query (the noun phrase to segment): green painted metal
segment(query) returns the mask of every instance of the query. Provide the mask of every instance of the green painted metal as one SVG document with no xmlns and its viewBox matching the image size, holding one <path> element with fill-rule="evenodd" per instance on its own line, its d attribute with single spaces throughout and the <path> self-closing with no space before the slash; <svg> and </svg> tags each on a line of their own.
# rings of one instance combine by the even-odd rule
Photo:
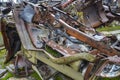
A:
<svg viewBox="0 0 120 80">
<path fill-rule="evenodd" d="M 52 67 L 62 73 L 70 77 L 75 80 L 83 80 L 83 77 L 81 73 L 77 71 L 76 71 L 69 66 L 62 64 L 57 64 L 53 62 L 47 57 L 46 56 L 43 52 L 37 51 L 25 51 L 25 53 L 26 55 L 34 57 L 33 60 L 36 58 L 36 60 L 39 60 L 44 63 Z M 31 55 L 31 53 L 32 53 L 32 54 Z M 31 58 L 31 60 L 32 60 L 32 59 Z"/>
<path fill-rule="evenodd" d="M 59 64 L 67 64 L 75 61 L 82 60 L 86 60 L 92 62 L 94 62 L 95 58 L 96 59 L 94 55 L 87 53 L 83 53 L 75 54 L 71 56 L 67 56 L 58 58 L 53 57 L 51 54 L 46 51 L 42 49 L 36 49 L 38 50 L 33 50 L 31 51 L 36 51 L 45 53 L 48 58 L 53 62 Z M 33 54 L 33 56 L 34 56 L 34 55 Z"/>
</svg>

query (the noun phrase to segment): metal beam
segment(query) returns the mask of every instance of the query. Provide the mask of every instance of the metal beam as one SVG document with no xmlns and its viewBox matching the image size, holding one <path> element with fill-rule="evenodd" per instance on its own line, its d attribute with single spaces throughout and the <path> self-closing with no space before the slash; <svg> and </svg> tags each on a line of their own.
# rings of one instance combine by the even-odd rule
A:
<svg viewBox="0 0 120 80">
<path fill-rule="evenodd" d="M 27 51 L 27 55 L 32 56 L 34 55 L 35 58 L 48 65 L 52 67 L 62 73 L 70 77 L 75 80 L 83 80 L 83 77 L 81 73 L 76 71 L 69 66 L 66 65 L 56 64 L 53 62 L 47 57 L 46 56 L 43 52 L 35 51 Z M 31 53 L 32 53 L 32 54 L 31 55 Z"/>
</svg>

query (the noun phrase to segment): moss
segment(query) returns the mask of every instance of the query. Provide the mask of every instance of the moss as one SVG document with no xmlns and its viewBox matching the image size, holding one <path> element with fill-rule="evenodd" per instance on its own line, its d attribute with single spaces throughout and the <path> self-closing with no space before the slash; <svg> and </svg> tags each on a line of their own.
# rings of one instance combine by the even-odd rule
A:
<svg viewBox="0 0 120 80">
<path fill-rule="evenodd" d="M 50 54 L 56 57 L 60 57 L 61 55 L 57 53 L 60 53 L 56 51 L 51 48 L 52 47 L 46 46 L 46 51 L 50 53 L 52 53 Z"/>
<path fill-rule="evenodd" d="M 37 73 L 35 71 L 34 73 L 30 75 L 34 78 L 36 79 L 34 80 L 41 80 L 41 79 Z"/>
<path fill-rule="evenodd" d="M 119 77 L 113 78 L 99 78 L 96 80 L 120 80 L 120 75 Z"/>
<path fill-rule="evenodd" d="M 55 76 L 55 80 L 64 80 L 59 76 Z"/>
</svg>

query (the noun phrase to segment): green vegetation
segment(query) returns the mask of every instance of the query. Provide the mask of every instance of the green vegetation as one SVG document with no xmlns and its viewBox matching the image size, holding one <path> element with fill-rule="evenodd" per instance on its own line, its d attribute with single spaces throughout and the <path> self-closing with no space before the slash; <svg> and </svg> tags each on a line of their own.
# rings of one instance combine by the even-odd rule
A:
<svg viewBox="0 0 120 80">
<path fill-rule="evenodd" d="M 111 26 L 109 27 L 105 26 L 107 27 L 101 27 L 96 30 L 100 32 L 103 31 L 111 31 L 120 30 L 120 26 L 114 26 L 116 27 Z"/>
<path fill-rule="evenodd" d="M 50 53 L 52 53 L 50 54 L 56 57 L 60 57 L 60 54 L 57 54 L 59 53 L 48 46 L 46 46 L 46 51 Z"/>
<path fill-rule="evenodd" d="M 6 50 L 4 49 L 5 50 L 1 50 L 0 53 L 0 62 L 1 68 L 5 68 L 4 62 L 5 56 L 5 54 Z"/>
<path fill-rule="evenodd" d="M 120 75 L 119 77 L 113 78 L 100 78 L 97 80 L 120 80 Z"/>
<path fill-rule="evenodd" d="M 4 70 L 5 66 L 4 62 L 5 56 L 5 54 L 6 50 L 4 49 L 5 50 L 0 50 L 0 62 L 1 68 L 3 68 Z M 6 80 L 11 77 L 13 77 L 13 74 L 9 72 L 7 72 L 0 80 Z"/>
<path fill-rule="evenodd" d="M 2 80 L 6 80 L 10 78 L 11 77 L 13 77 L 13 74 L 9 72 L 6 73 L 8 74 L 4 75 L 6 76 L 1 79 Z"/>
<path fill-rule="evenodd" d="M 34 73 L 30 75 L 34 78 L 36 79 L 34 80 L 41 80 L 41 79 L 37 73 L 35 71 Z"/>
<path fill-rule="evenodd" d="M 60 75 L 56 75 L 55 78 L 55 80 L 63 80 L 61 76 Z"/>
</svg>

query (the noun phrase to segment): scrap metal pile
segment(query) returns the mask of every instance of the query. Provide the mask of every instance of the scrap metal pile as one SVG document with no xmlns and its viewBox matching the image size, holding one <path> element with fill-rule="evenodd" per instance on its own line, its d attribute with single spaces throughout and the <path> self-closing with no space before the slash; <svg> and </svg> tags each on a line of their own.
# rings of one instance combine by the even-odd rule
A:
<svg viewBox="0 0 120 80">
<path fill-rule="evenodd" d="M 31 0 L 29 1 L 22 1 L 16 4 L 12 4 L 11 6 L 7 6 L 8 8 L 3 10 L 3 15 L 1 18 L 1 31 L 3 36 L 5 47 L 8 51 L 8 54 L 7 54 L 5 63 L 7 63 L 12 59 L 13 59 L 15 55 L 18 51 L 22 51 L 27 54 L 29 54 L 25 51 L 35 51 L 37 55 L 40 54 L 40 56 L 45 56 L 50 60 L 45 62 L 43 57 L 43 61 L 41 57 L 35 56 L 35 58 L 39 59 L 44 63 L 49 65 L 47 66 L 50 66 L 48 62 L 52 62 L 59 65 L 59 66 L 63 65 L 65 65 L 74 71 L 79 74 L 80 72 L 84 76 L 84 80 L 94 79 L 94 76 L 109 77 L 115 77 L 120 75 L 120 44 L 119 37 L 118 39 L 115 35 L 107 36 L 103 35 L 103 34 L 96 31 L 96 28 L 106 25 L 110 24 L 111 22 L 115 20 L 120 21 L 120 1 L 118 0 L 67 0 L 63 1 L 59 0 Z M 81 20 L 83 21 L 79 20 L 79 16 L 75 14 L 71 14 L 72 10 L 65 10 L 66 8 L 70 6 L 70 5 L 74 5 L 77 12 L 82 13 L 83 19 Z M 55 67 L 52 66 L 54 68 L 61 72 L 62 73 L 76 80 L 81 80 L 81 78 L 77 75 L 76 74 L 77 77 L 71 75 L 67 72 L 61 71 Z M 12 10 L 14 22 L 10 22 L 6 17 L 9 10 Z M 47 48 L 49 48 L 55 51 L 59 56 L 56 57 L 51 54 L 53 52 L 48 52 Z M 18 69 L 19 58 L 20 54 L 16 59 L 15 63 Z M 26 62 L 25 64 L 28 64 L 26 63 L 33 64 L 27 61 Z M 63 66 L 62 68 L 66 68 L 67 67 Z M 30 54 L 35 54 L 31 52 Z M 5 19 L 7 20 L 5 23 Z M 16 27 L 11 27 L 14 26 Z M 25 66 L 27 65 L 22 65 Z"/>
</svg>

